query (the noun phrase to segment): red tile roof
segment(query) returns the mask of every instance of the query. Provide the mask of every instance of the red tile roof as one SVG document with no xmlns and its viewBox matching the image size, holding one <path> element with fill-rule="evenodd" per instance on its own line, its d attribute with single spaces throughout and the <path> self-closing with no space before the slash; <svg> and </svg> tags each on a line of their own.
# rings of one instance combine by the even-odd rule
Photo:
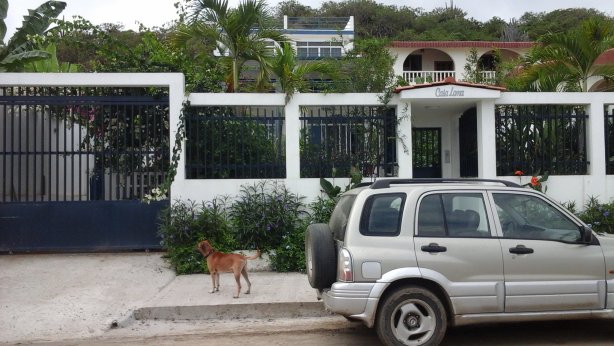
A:
<svg viewBox="0 0 614 346">
<path fill-rule="evenodd" d="M 488 41 L 392 41 L 391 46 L 395 48 L 496 48 L 505 49 L 524 48 L 528 49 L 534 46 L 535 42 L 510 42 Z"/>
<path fill-rule="evenodd" d="M 470 87 L 486 89 L 492 90 L 505 91 L 507 88 L 491 85 L 470 83 L 468 82 L 456 81 L 453 77 L 449 77 L 441 81 L 437 82 L 417 84 L 408 86 L 397 87 L 395 90 L 396 93 L 406 90 L 410 90 L 438 86 L 449 85 L 453 85 Z"/>
<path fill-rule="evenodd" d="M 601 54 L 595 61 L 595 64 L 598 65 L 613 64 L 614 62 L 614 49 L 610 49 Z"/>
</svg>

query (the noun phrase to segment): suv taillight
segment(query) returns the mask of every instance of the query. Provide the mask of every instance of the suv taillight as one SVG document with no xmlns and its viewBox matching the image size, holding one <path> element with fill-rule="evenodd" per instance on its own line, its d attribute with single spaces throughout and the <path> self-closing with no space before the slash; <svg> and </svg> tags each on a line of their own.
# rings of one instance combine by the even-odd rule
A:
<svg viewBox="0 0 614 346">
<path fill-rule="evenodd" d="M 337 264 L 338 262 L 337 275 L 338 281 L 347 282 L 353 282 L 353 276 L 352 261 L 350 252 L 346 248 L 341 248 L 339 251 Z"/>
</svg>

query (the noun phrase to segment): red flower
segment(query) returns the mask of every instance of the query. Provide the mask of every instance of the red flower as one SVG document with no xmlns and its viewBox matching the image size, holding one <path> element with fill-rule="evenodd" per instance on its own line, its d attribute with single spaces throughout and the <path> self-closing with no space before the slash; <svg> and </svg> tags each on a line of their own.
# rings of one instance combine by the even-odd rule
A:
<svg viewBox="0 0 614 346">
<path fill-rule="evenodd" d="M 539 179 L 537 177 L 533 176 L 531 179 L 531 185 L 535 187 L 540 185 Z"/>
<path fill-rule="evenodd" d="M 514 175 L 519 176 L 525 175 L 524 174 L 524 172 L 520 170 L 518 170 L 514 172 Z"/>
</svg>

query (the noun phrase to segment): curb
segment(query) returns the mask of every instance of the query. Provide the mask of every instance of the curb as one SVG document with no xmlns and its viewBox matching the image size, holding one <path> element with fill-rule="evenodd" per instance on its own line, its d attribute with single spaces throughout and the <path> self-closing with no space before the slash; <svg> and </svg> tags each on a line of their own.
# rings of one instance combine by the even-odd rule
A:
<svg viewBox="0 0 614 346">
<path fill-rule="evenodd" d="M 284 302 L 282 303 L 265 303 L 243 304 L 211 305 L 183 306 L 155 307 L 145 307 L 137 309 L 132 313 L 135 320 L 205 320 L 214 319 L 218 320 L 249 319 L 288 318 L 315 317 L 331 316 L 331 313 L 326 311 L 322 302 Z"/>
</svg>

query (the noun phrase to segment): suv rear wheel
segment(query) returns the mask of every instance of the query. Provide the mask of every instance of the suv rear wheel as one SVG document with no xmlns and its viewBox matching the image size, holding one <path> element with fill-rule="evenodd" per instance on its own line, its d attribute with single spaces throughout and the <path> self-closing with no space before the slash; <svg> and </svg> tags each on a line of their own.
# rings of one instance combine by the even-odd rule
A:
<svg viewBox="0 0 614 346">
<path fill-rule="evenodd" d="M 443 338 L 447 327 L 446 312 L 440 300 L 432 292 L 420 287 L 410 286 L 398 289 L 381 301 L 376 322 L 376 327 L 379 338 L 386 345 L 400 345 L 431 346 L 439 345 Z"/>
<path fill-rule="evenodd" d="M 318 289 L 322 289 L 330 287 L 336 279 L 336 256 L 335 245 L 331 231 L 327 224 L 310 224 L 306 231 L 305 242 L 306 268 L 309 282 L 312 287 Z"/>
</svg>

